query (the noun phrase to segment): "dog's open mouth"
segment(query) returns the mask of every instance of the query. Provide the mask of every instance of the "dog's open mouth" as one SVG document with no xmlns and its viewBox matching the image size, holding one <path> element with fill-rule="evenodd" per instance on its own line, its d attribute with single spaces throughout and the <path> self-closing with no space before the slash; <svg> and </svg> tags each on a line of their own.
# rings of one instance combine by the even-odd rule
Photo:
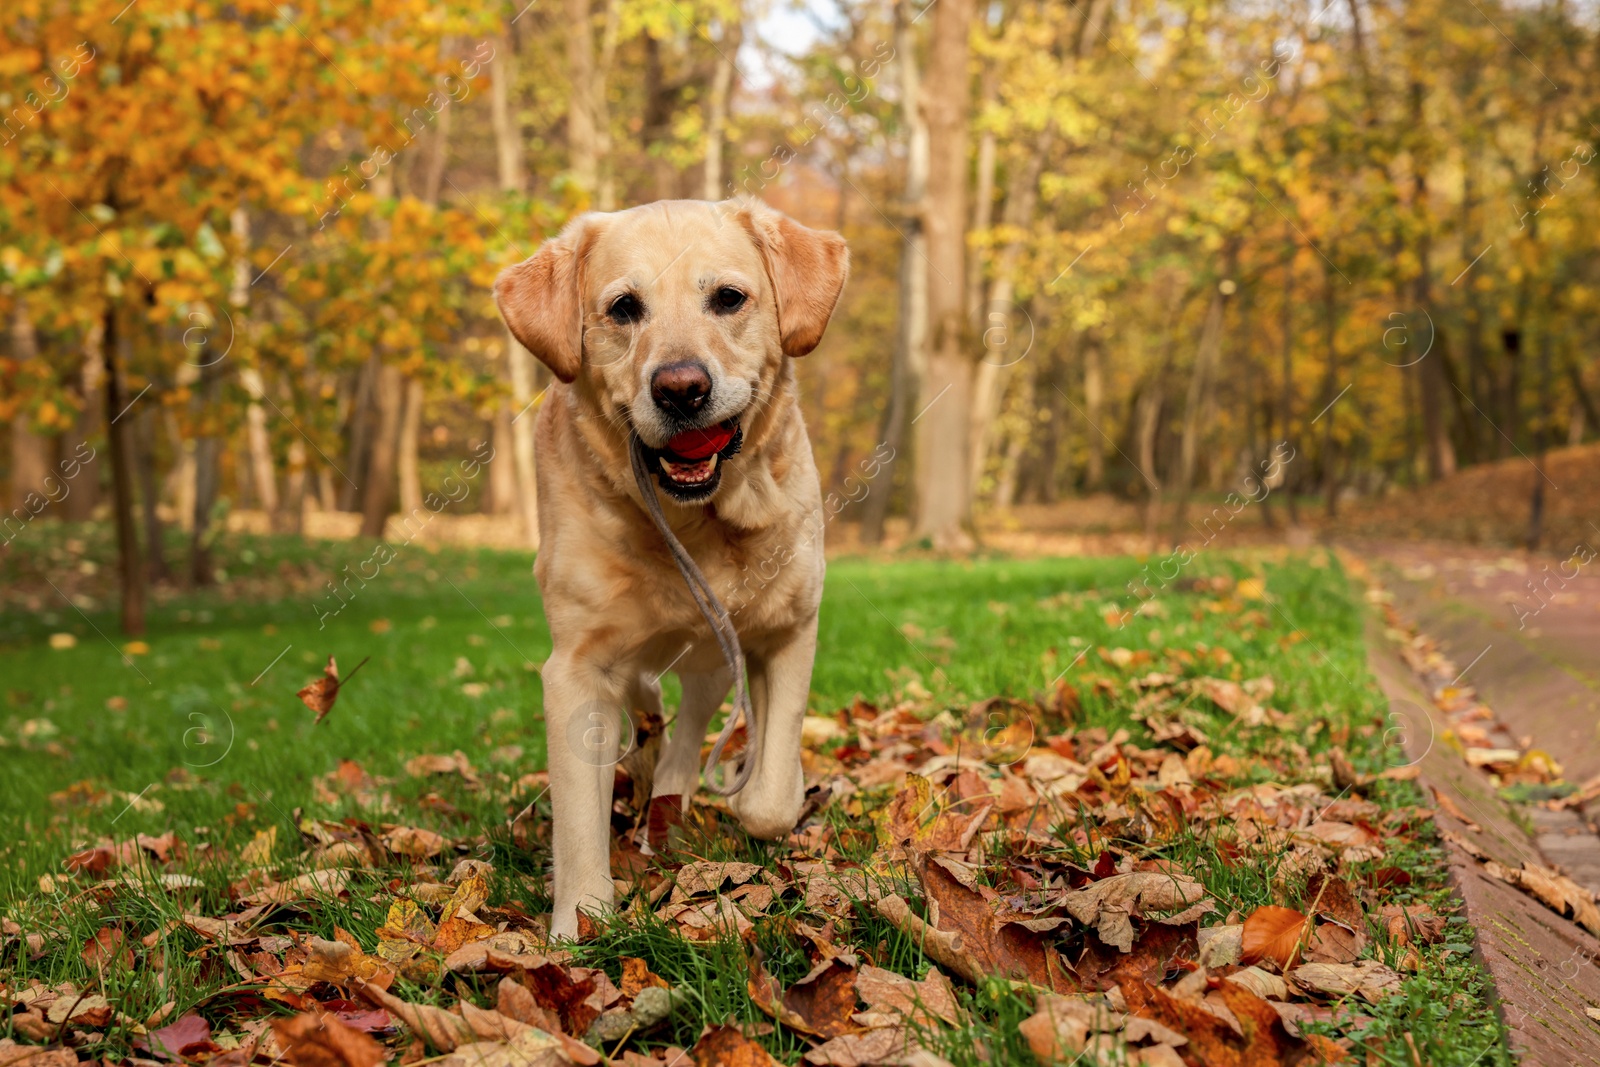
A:
<svg viewBox="0 0 1600 1067">
<path fill-rule="evenodd" d="M 680 502 L 695 502 L 709 498 L 715 491 L 720 481 L 723 463 L 740 451 L 742 444 L 742 427 L 736 417 L 712 426 L 685 431 L 674 436 L 662 448 L 644 447 L 647 465 L 668 495 Z"/>
</svg>

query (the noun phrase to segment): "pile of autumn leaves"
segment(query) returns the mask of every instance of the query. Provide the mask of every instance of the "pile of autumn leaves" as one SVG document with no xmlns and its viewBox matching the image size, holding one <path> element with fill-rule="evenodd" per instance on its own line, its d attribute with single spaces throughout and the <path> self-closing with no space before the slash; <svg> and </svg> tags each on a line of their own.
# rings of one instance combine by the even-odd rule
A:
<svg viewBox="0 0 1600 1067">
<path fill-rule="evenodd" d="M 371 1067 L 382 1060 L 459 1067 L 526 1067 L 547 1064 L 773 1064 L 759 1038 L 781 1026 L 805 1039 L 807 1065 L 940 1064 L 943 1044 L 973 1024 L 985 1001 L 957 991 L 1001 982 L 1036 999 L 1021 1034 L 1040 1063 L 1092 1062 L 1093 1054 L 1153 1066 L 1341 1062 L 1345 1046 L 1302 1029 L 1310 1021 L 1350 1020 L 1400 987 L 1401 971 L 1422 966 L 1415 945 L 1440 938 L 1445 920 L 1423 907 L 1385 903 L 1411 876 L 1383 863 L 1385 840 L 1415 832 L 1429 816 L 1424 809 L 1385 810 L 1360 795 L 1373 784 L 1343 763 L 1319 770 L 1287 732 L 1273 769 L 1292 785 L 1238 786 L 1248 766 L 1208 746 L 1207 722 L 1269 731 L 1287 718 L 1269 705 L 1272 682 L 1196 675 L 1193 655 L 1157 672 L 1139 656 L 1104 656 L 1121 673 L 1085 683 L 1125 691 L 1157 742 L 1144 748 L 1123 731 L 1073 727 L 1078 692 L 1064 684 L 1039 702 L 986 701 L 960 714 L 907 704 L 883 710 L 864 703 L 807 722 L 808 817 L 771 864 L 696 860 L 710 839 L 736 850 L 735 822 L 716 803 L 698 802 L 683 820 L 643 804 L 614 856 L 621 923 L 660 924 L 689 942 L 735 941 L 746 952 L 748 997 L 771 1022 L 711 1025 L 687 1049 L 664 1044 L 694 993 L 673 987 L 639 957 L 582 966 L 583 949 L 546 943 L 544 921 L 510 900 L 493 905 L 482 837 L 454 841 L 423 827 L 303 818 L 295 876 L 274 877 L 280 843 L 266 831 L 245 849 L 252 871 L 234 883 L 231 913 L 201 916 L 181 905 L 199 883 L 184 872 L 187 846 L 171 834 L 95 845 L 71 857 L 74 900 L 116 916 L 123 893 L 167 894 L 181 916 L 152 931 L 110 922 L 78 950 L 101 980 L 87 984 L 0 983 L 20 1044 L 0 1043 L 0 1064 L 65 1065 L 113 1031 L 132 1038 L 134 1062 Z M 105 974 L 117 968 L 161 968 L 180 926 L 202 945 L 188 955 L 228 981 L 206 1001 L 131 1019 L 106 995 Z M 1242 914 L 1164 852 L 1274 870 L 1274 904 Z M 330 900 L 355 894 L 387 904 L 386 920 L 374 930 L 334 929 L 329 940 L 303 932 Z M 383 783 L 349 762 L 317 783 L 316 795 L 392 807 Z M 887 943 L 856 940 L 869 914 L 893 924 L 930 964 L 914 978 L 891 969 Z M 778 982 L 756 946 L 760 932 L 803 946 L 813 966 L 799 981 Z M 6 955 L 63 952 L 58 933 L 5 922 Z M 488 788 L 461 753 L 412 760 L 412 774 L 457 776 L 470 788 Z M 509 840 L 538 849 L 548 829 L 519 798 Z M 1374 938 L 1386 942 L 1399 971 L 1371 958 Z M 648 859 L 634 842 L 650 836 L 658 854 Z"/>
</svg>

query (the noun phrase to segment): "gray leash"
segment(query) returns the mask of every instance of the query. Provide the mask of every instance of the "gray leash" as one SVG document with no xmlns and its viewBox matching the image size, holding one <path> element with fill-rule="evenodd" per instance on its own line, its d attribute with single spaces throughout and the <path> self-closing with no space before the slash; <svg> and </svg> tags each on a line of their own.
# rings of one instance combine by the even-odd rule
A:
<svg viewBox="0 0 1600 1067">
<path fill-rule="evenodd" d="M 746 785 L 754 766 L 754 754 L 760 742 L 759 726 L 751 713 L 745 678 L 743 653 L 738 636 L 729 614 L 714 594 L 705 576 L 671 529 L 663 512 L 647 462 L 642 441 L 635 433 L 630 440 L 631 463 L 636 483 L 648 513 L 664 539 L 689 591 L 716 638 L 734 680 L 735 690 L 734 705 L 708 757 L 704 777 L 705 787 L 717 795 L 728 796 L 738 792 Z M 730 784 L 720 784 L 713 780 L 713 771 L 720 763 L 722 753 L 741 716 L 748 725 L 746 753 Z"/>
</svg>

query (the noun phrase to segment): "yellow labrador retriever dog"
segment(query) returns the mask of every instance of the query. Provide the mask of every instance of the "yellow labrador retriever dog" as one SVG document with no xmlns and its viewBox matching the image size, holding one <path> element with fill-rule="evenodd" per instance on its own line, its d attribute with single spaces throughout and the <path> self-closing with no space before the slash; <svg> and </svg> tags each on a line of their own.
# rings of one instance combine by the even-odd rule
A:
<svg viewBox="0 0 1600 1067">
<path fill-rule="evenodd" d="M 617 730 L 631 708 L 661 710 L 659 675 L 671 668 L 682 681 L 683 701 L 655 771 L 653 795 L 690 797 L 696 790 L 706 726 L 734 683 L 723 653 L 649 513 L 633 468 L 634 439 L 667 523 L 724 604 L 737 603 L 736 626 L 746 657 L 752 710 L 746 784 L 729 802 L 747 832 L 769 840 L 790 832 L 805 795 L 799 741 L 814 659 L 824 565 L 819 525 L 821 494 L 790 360 L 816 348 L 839 299 L 848 273 L 848 250 L 840 235 L 812 230 L 756 202 L 664 201 L 613 213 L 583 215 L 496 281 L 497 304 L 512 334 L 558 377 L 537 418 L 540 549 L 535 569 L 554 646 L 542 673 L 553 823 L 554 885 L 551 937 L 576 937 L 579 911 L 603 911 L 613 904 L 609 832 Z M 750 574 L 759 568 L 763 577 L 752 596 Z"/>
</svg>

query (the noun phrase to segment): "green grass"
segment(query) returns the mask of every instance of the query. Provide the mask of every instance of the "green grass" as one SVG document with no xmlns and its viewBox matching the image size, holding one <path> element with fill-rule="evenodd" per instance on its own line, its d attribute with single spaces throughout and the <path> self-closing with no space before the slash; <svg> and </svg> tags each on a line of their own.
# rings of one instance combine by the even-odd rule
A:
<svg viewBox="0 0 1600 1067">
<path fill-rule="evenodd" d="M 204 861 L 203 843 L 235 847 L 276 825 L 281 859 L 296 851 L 300 814 L 429 825 L 454 838 L 482 834 L 475 851 L 496 864 L 496 898 L 539 911 L 548 853 L 515 848 L 504 831 L 511 783 L 543 764 L 539 665 L 551 648 L 527 554 L 404 547 L 338 614 L 318 621 L 334 600 L 319 580 L 369 556 L 367 548 L 227 535 L 216 551 L 230 578 L 226 590 L 161 597 L 151 613 L 147 653 L 124 658 L 103 595 L 85 617 L 44 585 L 41 609 L 0 613 L 0 900 L 23 929 L 51 928 L 77 946 L 110 920 L 149 934 L 186 908 L 215 916 L 231 909 L 229 885 L 241 871 Z M 1098 650 L 1150 651 L 1159 670 L 1169 649 L 1212 657 L 1205 672 L 1235 679 L 1271 675 L 1279 687 L 1271 703 L 1292 713 L 1294 729 L 1240 732 L 1215 712 L 1205 722 L 1216 750 L 1260 758 L 1256 779 L 1273 779 L 1272 763 L 1313 768 L 1294 746 L 1318 753 L 1338 743 L 1368 772 L 1402 759 L 1383 747 L 1383 704 L 1365 669 L 1361 611 L 1328 556 L 1205 553 L 1154 599 L 1149 615 L 1118 627 L 1113 609 L 1137 604 L 1126 588 L 1144 563 L 1130 559 L 835 561 L 830 565 L 811 704 L 818 711 L 925 689 L 953 707 L 996 693 L 1028 698 L 1066 673 L 1082 697 L 1081 725 L 1129 726 L 1127 697 L 1095 687 L 1094 676 L 1121 676 Z M 1410 1063 L 1399 1035 L 1409 1030 L 1431 1064 L 1509 1063 L 1469 955 L 1432 949 L 1403 1000 L 1364 1010 L 1376 1063 Z M 689 1045 L 707 1022 L 765 1020 L 744 992 L 744 949 L 735 943 L 689 944 L 650 920 L 612 926 L 580 956 L 615 969 L 618 955 L 640 955 L 691 998 L 659 1040 Z M 182 903 L 161 893 L 94 895 L 62 877 L 62 858 L 97 838 L 172 830 L 188 842 L 200 889 Z M 168 934 L 165 975 L 140 967 L 107 976 L 108 994 L 137 1020 L 158 1008 L 176 988 L 196 1004 L 232 979 L 191 931 Z M 970 1031 L 939 1037 L 939 1050 L 956 1065 L 980 1063 L 979 1041 L 1001 1062 L 1029 1062 L 1014 1025 L 1032 1011 L 1032 998 L 998 983 L 965 993 L 974 1021 Z M 1190 835 L 1160 853 L 1198 871 L 1209 890 L 1243 910 L 1286 899 L 1271 862 L 1232 864 L 1213 841 Z M 316 802 L 312 782 L 346 758 L 393 782 L 391 815 Z M 367 899 L 394 870 L 362 876 L 347 899 L 291 919 L 293 925 L 328 937 L 338 925 L 369 941 L 387 906 Z M 863 904 L 856 912 L 850 942 L 871 947 L 878 963 L 915 976 L 927 969 L 921 950 Z M 0 562 L 22 576 L 78 567 L 77 556 L 104 548 L 103 535 L 81 531 L 72 550 L 58 528 L 37 529 L 31 557 Z M 786 900 L 755 931 L 775 976 L 790 982 L 809 966 L 785 915 L 799 917 L 799 901 Z M 13 947 L 0 956 L 0 979 L 83 982 L 91 973 L 76 952 L 48 951 L 36 959 Z M 370 656 L 322 725 L 294 697 L 333 653 L 345 673 Z M 453 776 L 411 779 L 401 769 L 409 757 L 460 749 L 485 776 L 479 791 Z M 1408 860 L 1420 874 L 1411 895 L 1445 905 L 1442 857 L 1424 843 Z M 1252 575 L 1265 582 L 1268 600 L 1223 601 L 1216 589 Z M 775 855 L 773 846 L 724 836 L 717 847 L 760 857 Z M 781 1027 L 766 1042 L 790 1062 L 804 1044 Z M 1413 786 L 1396 782 L 1380 800 L 1395 805 L 1418 801 Z M 407 986 L 408 999 L 441 999 L 453 985 Z M 75 634 L 76 647 L 53 651 L 48 636 Z M 126 1049 L 114 1026 L 106 1049 Z"/>
</svg>

